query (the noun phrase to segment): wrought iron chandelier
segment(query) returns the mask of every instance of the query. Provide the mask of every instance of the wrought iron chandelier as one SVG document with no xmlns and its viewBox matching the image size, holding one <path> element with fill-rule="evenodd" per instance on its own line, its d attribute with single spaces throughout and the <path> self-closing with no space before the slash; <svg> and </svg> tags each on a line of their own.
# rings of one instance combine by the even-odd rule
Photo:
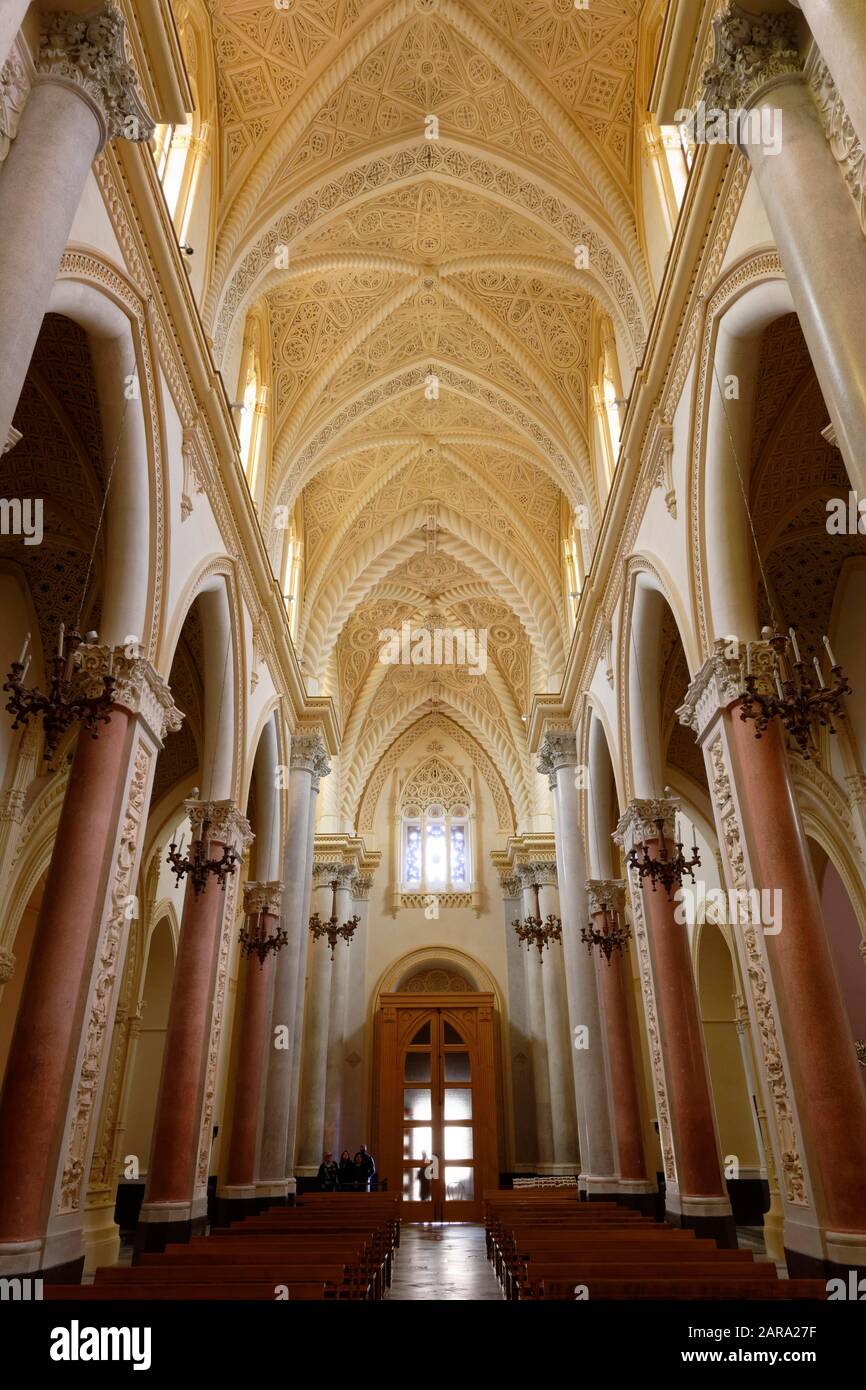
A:
<svg viewBox="0 0 866 1390">
<path fill-rule="evenodd" d="M 332 910 L 330 918 L 324 923 L 316 912 L 309 918 L 309 929 L 315 941 L 326 935 L 329 944 L 331 960 L 333 961 L 335 949 L 338 940 L 342 938 L 348 946 L 360 922 L 360 917 L 356 915 L 340 926 L 337 911 L 337 892 L 339 881 L 334 879 L 329 883 L 332 890 Z"/>
<path fill-rule="evenodd" d="M 654 857 L 650 856 L 646 839 L 633 845 L 627 856 L 628 867 L 636 871 L 641 883 L 648 878 L 654 892 L 660 883 L 670 900 L 673 890 L 682 888 L 683 878 L 687 875 L 695 882 L 694 868 L 700 867 L 701 862 L 695 836 L 691 858 L 686 860 L 683 850 L 683 843 L 678 837 L 678 831 L 675 820 L 674 838 L 670 853 L 664 831 L 665 817 L 661 815 L 654 820 L 658 835 L 658 854 Z"/>
<path fill-rule="evenodd" d="M 82 662 L 79 650 L 83 644 L 94 645 L 98 640 L 97 632 L 89 632 L 84 640 L 75 628 L 66 631 L 62 622 L 59 627 L 57 652 L 51 660 L 51 672 L 49 689 L 47 695 L 35 688 L 25 689 L 24 684 L 31 662 L 31 633 L 27 634 L 20 656 L 12 665 L 2 689 L 11 695 L 5 709 L 14 715 L 13 730 L 26 725 L 32 717 L 42 715 L 44 738 L 43 760 L 50 762 L 64 733 L 71 724 L 80 721 L 93 738 L 97 737 L 100 723 L 107 723 L 110 719 L 116 681 L 113 672 L 114 653 L 110 651 L 107 671 L 102 677 L 103 689 L 94 695 L 87 695 L 77 680 Z"/>
<path fill-rule="evenodd" d="M 167 860 L 179 885 L 184 876 L 189 875 L 196 897 L 204 890 L 210 875 L 214 875 L 224 892 L 228 877 L 236 872 L 239 857 L 234 847 L 225 845 L 220 858 L 210 857 L 210 820 L 206 812 L 194 830 L 188 856 L 183 854 L 183 833 L 179 845 L 174 842 L 170 844 Z M 199 795 L 198 788 L 194 788 L 190 800 L 197 800 Z"/>
<path fill-rule="evenodd" d="M 239 934 L 239 942 L 245 957 L 256 954 L 261 970 L 269 953 L 276 955 L 278 951 L 288 944 L 288 934 L 279 924 L 275 932 L 268 932 L 263 921 L 263 914 L 260 910 L 256 915 L 254 929 L 249 928 L 250 916 L 245 919 Z"/>
<path fill-rule="evenodd" d="M 538 950 L 540 958 L 543 964 L 543 953 L 552 941 L 562 941 L 562 924 L 560 918 L 550 913 L 543 921 L 541 917 L 538 882 L 530 886 L 535 898 L 535 913 L 523 919 L 514 919 L 513 924 L 521 945 L 525 944 L 529 952 L 534 944 Z"/>
<path fill-rule="evenodd" d="M 631 930 L 621 913 L 616 897 L 609 884 L 586 884 L 590 894 L 591 915 L 588 924 L 581 929 L 581 939 L 590 954 L 596 947 L 603 954 L 608 965 L 615 950 L 622 955 L 626 944 L 631 938 Z M 600 927 L 594 919 L 600 915 L 602 919 Z"/>
<path fill-rule="evenodd" d="M 762 637 L 773 651 L 772 670 L 768 672 L 752 672 L 752 646 L 746 643 L 747 663 L 740 712 L 741 721 L 754 721 L 756 738 L 760 738 L 773 719 L 778 718 L 787 732 L 797 743 L 804 757 L 809 759 L 815 745 L 815 725 L 827 727 L 835 734 L 832 719 L 845 717 L 842 698 L 853 693 L 843 668 L 836 661 L 826 635 L 823 640 L 830 664 L 831 680 L 826 684 L 818 655 L 812 657 L 815 679 L 811 675 L 807 662 L 802 660 L 794 628 L 790 628 L 787 636 L 764 627 Z M 766 689 L 770 677 L 776 689 Z M 793 663 L 788 654 L 789 642 L 793 655 Z"/>
</svg>

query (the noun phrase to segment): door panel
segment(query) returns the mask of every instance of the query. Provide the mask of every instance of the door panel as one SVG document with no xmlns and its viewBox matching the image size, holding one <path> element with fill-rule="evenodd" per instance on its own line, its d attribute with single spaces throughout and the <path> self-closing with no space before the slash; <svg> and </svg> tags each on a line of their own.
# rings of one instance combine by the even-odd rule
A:
<svg viewBox="0 0 866 1390">
<path fill-rule="evenodd" d="M 403 1195 L 402 1218 L 410 1221 L 479 1220 L 484 1189 L 497 1186 L 495 1093 L 492 996 L 438 996 L 384 995 L 377 1024 L 380 1173 Z"/>
</svg>

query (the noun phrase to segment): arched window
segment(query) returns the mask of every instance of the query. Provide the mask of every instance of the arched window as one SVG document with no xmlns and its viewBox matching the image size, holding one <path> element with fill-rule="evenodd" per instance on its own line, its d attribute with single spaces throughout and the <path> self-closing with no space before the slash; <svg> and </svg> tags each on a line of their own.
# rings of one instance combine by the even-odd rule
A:
<svg viewBox="0 0 866 1390">
<path fill-rule="evenodd" d="M 468 788 L 454 768 L 435 755 L 421 766 L 408 781 L 401 798 L 401 881 L 404 892 L 471 892 L 473 879 L 470 801 Z"/>
</svg>

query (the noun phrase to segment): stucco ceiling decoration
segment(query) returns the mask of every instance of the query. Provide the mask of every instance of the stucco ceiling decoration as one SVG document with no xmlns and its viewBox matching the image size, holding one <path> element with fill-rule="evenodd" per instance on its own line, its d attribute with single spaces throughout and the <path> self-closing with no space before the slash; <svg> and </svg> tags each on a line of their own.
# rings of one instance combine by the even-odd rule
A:
<svg viewBox="0 0 866 1390">
<path fill-rule="evenodd" d="M 561 524 L 568 510 L 587 503 L 594 524 L 601 513 L 590 464 L 592 343 L 599 313 L 612 319 L 625 377 L 639 364 L 652 298 L 633 208 L 634 90 L 641 0 L 594 0 L 586 12 L 565 0 L 289 0 L 213 0 L 222 148 L 215 274 L 204 312 L 220 362 L 236 363 L 248 307 L 266 305 L 273 353 L 269 387 L 270 455 L 262 521 L 269 537 L 277 508 L 301 505 L 304 571 L 297 639 L 308 678 L 335 699 L 343 734 L 339 797 L 353 808 L 373 760 L 425 709 L 443 708 L 499 768 L 522 815 L 531 814 L 536 793 L 523 719 L 538 682 L 555 689 L 563 672 L 568 632 L 562 594 Z M 378 660 L 379 632 L 406 622 L 484 631 L 488 662 L 483 675 L 458 666 L 387 665 Z M 431 113 L 440 125 L 434 139 L 424 138 Z M 589 265 L 574 256 L 576 246 L 587 247 Z"/>
</svg>

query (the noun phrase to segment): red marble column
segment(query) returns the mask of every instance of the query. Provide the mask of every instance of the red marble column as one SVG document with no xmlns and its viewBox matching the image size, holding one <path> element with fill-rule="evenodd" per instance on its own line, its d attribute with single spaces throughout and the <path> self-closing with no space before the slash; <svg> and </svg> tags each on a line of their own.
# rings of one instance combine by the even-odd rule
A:
<svg viewBox="0 0 866 1390">
<path fill-rule="evenodd" d="M 823 1192 L 822 1222 L 830 1231 L 866 1233 L 866 1096 L 829 948 L 811 862 L 791 780 L 786 751 L 778 724 L 774 720 L 758 741 L 752 724 L 741 722 L 736 704 L 727 715 L 729 735 L 738 765 L 737 785 L 746 824 L 753 872 L 761 888 L 781 890 L 781 931 L 765 937 L 783 1024 L 784 1037 L 796 1083 L 800 1117 Z"/>
<path fill-rule="evenodd" d="M 85 733 L 78 738 L 38 919 L 30 962 L 11 1045 L 0 1107 L 0 1257 L 5 1244 L 35 1240 L 44 1232 L 65 1128 L 67 1110 L 102 915 L 106 879 L 117 835 L 119 808 L 128 766 L 130 713 L 117 706 L 95 740 Z"/>
<path fill-rule="evenodd" d="M 677 905 L 660 886 L 654 892 L 645 879 L 642 888 L 664 1060 L 665 1075 L 671 1118 L 680 1197 L 726 1197 L 716 1135 L 713 1107 L 686 925 L 676 920 Z M 655 840 L 646 842 L 651 859 L 660 857 L 660 844 Z"/>
<path fill-rule="evenodd" d="M 643 1149 L 641 1119 L 629 1017 L 624 958 L 615 950 L 609 962 L 600 961 L 598 971 L 606 1028 L 619 1173 L 623 1182 L 646 1182 L 646 1167 Z M 604 913 L 593 913 L 593 921 L 600 932 L 604 926 Z"/>
<path fill-rule="evenodd" d="M 261 965 L 255 955 L 248 955 L 244 967 L 244 993 L 241 1008 L 234 1090 L 234 1100 L 231 1139 L 226 1174 L 226 1187 L 250 1189 L 250 1195 L 254 1195 L 257 1132 L 265 1059 L 265 1035 L 271 986 L 273 956 L 269 954 Z M 261 923 L 264 934 L 272 934 L 280 921 L 273 913 L 261 913 Z M 256 928 L 260 915 L 256 912 L 249 915 L 248 924 L 251 931 Z"/>
<path fill-rule="evenodd" d="M 191 1204 L 200 1136 L 204 1079 L 210 1032 L 215 969 L 226 894 L 211 874 L 199 895 L 188 882 L 187 886 L 165 1045 L 163 1066 L 149 1167 L 146 1203 Z M 210 855 L 218 858 L 224 845 L 212 839 Z"/>
</svg>

